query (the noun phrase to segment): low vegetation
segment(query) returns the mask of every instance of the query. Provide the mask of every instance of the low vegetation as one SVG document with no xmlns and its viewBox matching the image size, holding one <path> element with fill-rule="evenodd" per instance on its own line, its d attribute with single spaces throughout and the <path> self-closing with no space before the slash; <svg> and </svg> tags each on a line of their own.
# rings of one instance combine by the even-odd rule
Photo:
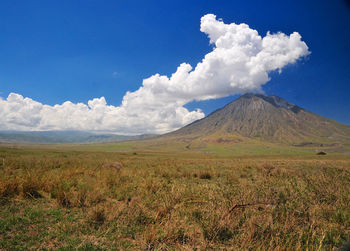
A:
<svg viewBox="0 0 350 251">
<path fill-rule="evenodd" d="M 330 250 L 338 248 L 350 240 L 350 157 L 346 155 L 309 155 L 237 157 L 223 157 L 202 153 L 181 154 L 142 152 L 93 152 L 57 150 L 15 149 L 2 147 L 0 151 L 0 249 L 9 250 L 40 249 L 44 250 L 53 249 L 107 250 L 152 249 L 162 250 L 221 249 L 271 249 Z M 113 163 L 119 163 L 118 168 L 113 168 Z"/>
</svg>

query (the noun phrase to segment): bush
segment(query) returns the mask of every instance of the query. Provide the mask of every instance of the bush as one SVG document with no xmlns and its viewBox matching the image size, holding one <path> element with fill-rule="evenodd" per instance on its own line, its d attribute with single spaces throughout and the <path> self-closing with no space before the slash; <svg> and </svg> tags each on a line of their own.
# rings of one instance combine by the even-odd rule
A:
<svg viewBox="0 0 350 251">
<path fill-rule="evenodd" d="M 202 172 L 204 173 L 200 173 L 199 178 L 202 179 L 211 179 L 212 177 L 210 173 L 208 172 Z"/>
</svg>

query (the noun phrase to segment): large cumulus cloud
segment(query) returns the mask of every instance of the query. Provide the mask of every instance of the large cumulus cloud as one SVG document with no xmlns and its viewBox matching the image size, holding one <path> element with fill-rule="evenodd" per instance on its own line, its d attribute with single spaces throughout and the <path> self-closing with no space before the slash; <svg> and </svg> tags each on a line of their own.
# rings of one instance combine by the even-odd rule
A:
<svg viewBox="0 0 350 251">
<path fill-rule="evenodd" d="M 194 100 L 205 100 L 218 98 L 230 95 L 261 91 L 262 86 L 269 81 L 269 72 L 277 70 L 281 72 L 282 68 L 288 64 L 294 63 L 300 58 L 309 54 L 308 46 L 302 41 L 299 33 L 295 32 L 289 35 L 281 33 L 273 34 L 267 33 L 264 37 L 260 36 L 256 30 L 252 29 L 246 24 L 225 24 L 222 20 L 218 20 L 214 14 L 207 14 L 201 18 L 201 25 L 200 30 L 208 35 L 213 48 L 194 68 L 186 63 L 180 64 L 175 72 L 170 77 L 158 74 L 143 80 L 141 87 L 134 92 L 127 92 L 123 98 L 122 103 L 119 107 L 108 105 L 104 97 L 98 98 L 88 101 L 88 104 L 67 102 L 60 105 L 51 106 L 42 104 L 29 98 L 23 98 L 20 94 L 11 93 L 7 99 L 0 99 L 0 129 L 5 130 L 81 130 L 110 131 L 133 134 L 142 133 L 164 133 L 178 128 L 203 117 L 204 113 L 200 109 L 190 111 L 183 106 Z"/>
</svg>

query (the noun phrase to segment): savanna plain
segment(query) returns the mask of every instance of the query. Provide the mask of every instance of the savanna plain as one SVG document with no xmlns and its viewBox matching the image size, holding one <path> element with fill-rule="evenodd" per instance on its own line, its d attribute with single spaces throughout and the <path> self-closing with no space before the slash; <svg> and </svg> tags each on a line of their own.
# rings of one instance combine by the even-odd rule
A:
<svg viewBox="0 0 350 251">
<path fill-rule="evenodd" d="M 33 145 L 14 146 L 6 145 L 0 147 L 0 249 L 5 250 L 72 250 L 218 250 L 336 250 L 350 240 L 350 154 L 332 153 L 317 156 L 313 150 L 301 152 L 291 149 L 276 154 L 252 148 L 247 152 L 213 151 L 192 151 L 168 149 L 154 150 L 139 150 L 130 143 L 125 145 L 119 144 L 47 146 Z"/>
</svg>

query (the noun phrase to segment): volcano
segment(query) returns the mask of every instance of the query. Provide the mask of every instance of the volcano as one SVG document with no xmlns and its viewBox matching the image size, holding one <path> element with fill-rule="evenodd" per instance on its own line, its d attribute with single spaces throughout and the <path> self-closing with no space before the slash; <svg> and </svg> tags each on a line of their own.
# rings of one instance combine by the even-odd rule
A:
<svg viewBox="0 0 350 251">
<path fill-rule="evenodd" d="M 350 142 L 350 126 L 345 125 L 330 119 L 317 115 L 289 102 L 282 98 L 274 95 L 250 94 L 245 94 L 228 104 L 224 107 L 213 112 L 206 117 L 196 121 L 176 131 L 163 135 L 164 138 L 193 139 L 197 139 L 201 138 L 214 140 L 221 142 L 249 139 L 256 139 L 271 142 L 302 144 L 314 144 L 313 142 Z"/>
</svg>

